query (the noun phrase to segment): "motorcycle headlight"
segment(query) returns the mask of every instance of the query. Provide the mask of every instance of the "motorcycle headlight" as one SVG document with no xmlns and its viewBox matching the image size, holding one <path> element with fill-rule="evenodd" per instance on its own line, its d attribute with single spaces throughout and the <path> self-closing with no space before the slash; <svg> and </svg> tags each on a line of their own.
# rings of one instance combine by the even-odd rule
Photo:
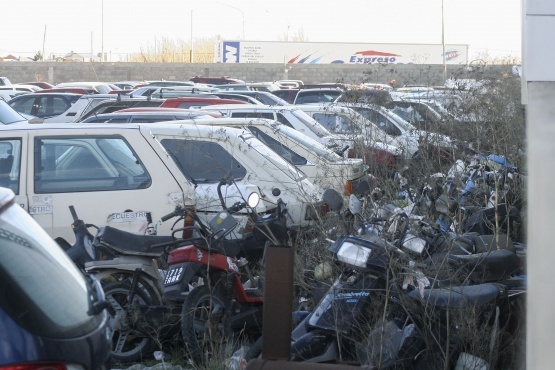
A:
<svg viewBox="0 0 555 370">
<path fill-rule="evenodd" d="M 402 247 L 405 249 L 420 255 L 425 251 L 427 245 L 426 240 L 415 235 L 408 233 L 407 233 L 403 241 Z"/>
<path fill-rule="evenodd" d="M 338 260 L 347 264 L 359 267 L 365 267 L 367 262 L 370 257 L 372 253 L 372 249 L 347 241 L 344 241 L 341 246 L 337 252 L 337 256 Z"/>
</svg>

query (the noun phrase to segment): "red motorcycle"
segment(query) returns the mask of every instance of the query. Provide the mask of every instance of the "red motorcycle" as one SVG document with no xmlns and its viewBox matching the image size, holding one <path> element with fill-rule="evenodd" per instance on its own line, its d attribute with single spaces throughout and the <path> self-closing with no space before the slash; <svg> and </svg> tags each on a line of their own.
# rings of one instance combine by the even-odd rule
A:
<svg viewBox="0 0 555 370">
<path fill-rule="evenodd" d="M 164 296 L 171 300 L 183 300 L 181 323 L 182 335 L 189 358 L 196 363 L 203 363 L 209 359 L 219 346 L 225 343 L 237 343 L 241 340 L 255 341 L 261 334 L 262 324 L 262 283 L 260 278 L 253 275 L 248 258 L 259 256 L 267 243 L 279 245 L 286 243 L 289 237 L 285 218 L 286 210 L 285 205 L 281 200 L 274 212 L 263 216 L 253 215 L 254 224 L 252 234 L 240 239 L 226 239 L 225 237 L 238 223 L 230 214 L 245 204 L 237 204 L 223 211 L 209 222 L 209 227 L 203 228 L 205 235 L 196 239 L 189 245 L 178 248 L 170 252 L 167 261 L 169 267 L 164 282 Z M 250 205 L 251 210 L 256 205 Z"/>
</svg>

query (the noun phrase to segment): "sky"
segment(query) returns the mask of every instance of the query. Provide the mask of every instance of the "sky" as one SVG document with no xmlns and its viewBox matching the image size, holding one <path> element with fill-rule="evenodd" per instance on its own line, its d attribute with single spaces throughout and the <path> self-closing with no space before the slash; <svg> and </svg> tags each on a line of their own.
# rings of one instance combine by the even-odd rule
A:
<svg viewBox="0 0 555 370">
<path fill-rule="evenodd" d="M 483 59 L 486 54 L 493 58 L 521 58 L 521 0 L 282 0 L 278 1 L 242 0 L 9 0 L 2 0 L 2 35 L 0 39 L 0 55 L 31 56 L 44 49 L 46 55 L 64 55 L 72 51 L 80 53 L 99 53 L 103 50 L 110 60 L 118 60 L 118 56 L 149 49 L 163 39 L 187 42 L 218 37 L 225 40 L 276 41 L 302 33 L 306 41 L 319 42 L 441 44 L 443 19 L 445 44 L 469 44 L 469 60 Z"/>
</svg>

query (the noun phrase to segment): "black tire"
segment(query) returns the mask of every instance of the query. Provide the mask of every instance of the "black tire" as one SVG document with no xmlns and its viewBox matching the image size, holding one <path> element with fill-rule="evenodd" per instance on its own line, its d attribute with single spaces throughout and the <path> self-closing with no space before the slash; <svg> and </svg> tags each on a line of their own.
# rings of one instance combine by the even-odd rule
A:
<svg viewBox="0 0 555 370">
<path fill-rule="evenodd" d="M 204 284 L 193 289 L 188 295 L 183 305 L 182 312 L 181 329 L 186 351 L 189 358 L 196 364 L 202 364 L 207 362 L 217 350 L 220 344 L 226 340 L 224 324 L 222 318 L 225 308 L 223 296 L 217 291 L 212 291 Z M 213 316 L 210 318 L 211 312 Z"/>
<path fill-rule="evenodd" d="M 262 353 L 263 339 L 264 338 L 260 337 L 250 346 L 245 355 L 245 361 L 250 361 L 251 359 L 255 359 L 261 356 Z"/>
<path fill-rule="evenodd" d="M 142 291 L 138 289 L 133 299 L 133 304 L 136 308 L 129 312 L 129 302 L 127 298 L 131 285 L 129 284 L 116 282 L 105 286 L 104 289 L 106 299 L 110 305 L 108 311 L 113 329 L 112 338 L 112 350 L 111 348 L 112 359 L 122 363 L 133 362 L 150 357 L 153 350 L 153 340 L 151 336 L 139 330 L 136 313 L 138 313 L 138 305 L 152 305 L 150 298 Z"/>
<path fill-rule="evenodd" d="M 133 278 L 133 273 L 125 271 L 111 271 L 109 272 L 100 270 L 96 275 L 99 279 L 103 287 L 116 283 L 123 284 L 131 285 Z M 155 305 L 162 305 L 162 299 L 158 291 L 157 291 L 147 282 L 143 276 L 141 276 L 138 281 L 138 290 L 142 291 L 144 296 L 148 296 L 150 304 Z"/>
</svg>

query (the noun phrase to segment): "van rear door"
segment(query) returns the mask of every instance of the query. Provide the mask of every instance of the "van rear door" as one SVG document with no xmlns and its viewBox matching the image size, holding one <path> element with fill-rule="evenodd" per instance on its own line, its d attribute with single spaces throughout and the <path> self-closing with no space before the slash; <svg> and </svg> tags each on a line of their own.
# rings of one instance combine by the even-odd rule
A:
<svg viewBox="0 0 555 370">
<path fill-rule="evenodd" d="M 34 130 L 29 132 L 29 142 L 32 147 L 32 159 L 29 163 L 29 177 L 27 182 L 30 213 L 52 237 L 62 237 L 72 243 L 74 239 L 71 227 L 72 219 L 69 206 L 74 206 L 78 216 L 86 222 L 100 226 L 109 225 L 122 229 L 142 234 L 147 226 L 148 212 L 156 223 L 163 215 L 172 212 L 177 204 L 183 204 L 183 188 L 188 192 L 188 183 L 180 184 L 136 128 L 100 127 L 93 129 L 89 127 L 82 129 L 52 129 Z M 161 224 L 160 233 L 169 234 L 171 225 Z"/>
</svg>

